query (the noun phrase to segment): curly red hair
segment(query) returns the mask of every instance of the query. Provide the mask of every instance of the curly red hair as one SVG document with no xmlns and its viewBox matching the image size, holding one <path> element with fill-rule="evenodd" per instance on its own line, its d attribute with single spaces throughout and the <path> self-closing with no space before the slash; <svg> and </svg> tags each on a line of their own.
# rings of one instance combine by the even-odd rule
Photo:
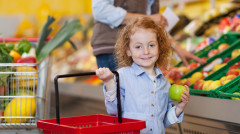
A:
<svg viewBox="0 0 240 134">
<path fill-rule="evenodd" d="M 126 54 L 127 50 L 129 47 L 130 41 L 130 37 L 140 28 L 147 29 L 151 29 L 155 34 L 156 32 L 156 36 L 159 47 L 159 57 L 157 61 L 156 62 L 156 66 L 160 67 L 162 69 L 166 69 L 168 65 L 169 61 L 169 57 L 171 49 L 170 41 L 169 41 L 167 32 L 166 31 L 164 27 L 156 24 L 151 18 L 147 17 L 137 17 L 128 22 L 127 24 L 120 32 L 119 37 L 116 43 L 115 48 L 115 55 L 118 62 L 118 64 L 119 68 L 123 67 L 130 66 L 132 65 L 133 61 L 131 57 Z"/>
</svg>

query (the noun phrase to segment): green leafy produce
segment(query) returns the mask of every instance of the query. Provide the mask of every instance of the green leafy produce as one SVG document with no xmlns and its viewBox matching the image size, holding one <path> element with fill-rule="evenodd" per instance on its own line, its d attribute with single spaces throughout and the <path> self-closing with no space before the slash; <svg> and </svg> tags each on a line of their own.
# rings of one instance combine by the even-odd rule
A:
<svg viewBox="0 0 240 134">
<path fill-rule="evenodd" d="M 8 44 L 0 43 L 0 47 L 2 48 L 8 53 L 12 50 L 14 49 L 14 44 Z"/>
<path fill-rule="evenodd" d="M 20 41 L 17 47 L 17 51 L 22 55 L 24 52 L 28 53 L 29 52 L 31 48 L 31 44 L 28 40 L 24 39 Z"/>
<path fill-rule="evenodd" d="M 82 27 L 79 20 L 77 19 L 75 19 L 69 22 L 66 22 L 63 26 L 50 41 L 46 43 L 45 41 L 47 37 L 50 33 L 52 31 L 50 27 L 49 29 L 48 27 L 54 20 L 54 18 L 53 17 L 49 17 L 47 22 L 45 25 L 41 34 L 39 43 L 36 52 L 38 62 L 39 61 L 44 58 L 48 55 L 56 48 L 62 45 L 67 41 L 78 31 L 82 28 Z M 73 42 L 70 42 L 74 49 L 75 48 L 76 50 L 75 44 L 74 46 Z"/>
<path fill-rule="evenodd" d="M 14 44 L 6 44 L 6 48 L 8 49 L 8 53 L 12 50 L 14 49 Z"/>
<path fill-rule="evenodd" d="M 15 72 L 17 70 L 14 68 L 9 67 L 5 67 L 1 69 L 1 72 L 10 72 L 8 73 L 0 74 L 0 86 L 8 86 L 8 82 L 7 81 L 9 77 L 13 76 L 12 72 Z"/>
<path fill-rule="evenodd" d="M 39 55 L 41 49 L 45 46 L 47 37 L 49 36 L 52 31 L 52 30 L 53 29 L 48 27 L 55 21 L 55 18 L 51 16 L 48 16 L 48 19 L 42 30 L 40 34 L 39 40 L 36 51 L 36 55 Z"/>
<path fill-rule="evenodd" d="M 0 45 L 0 63 L 13 63 L 11 62 L 15 59 L 13 57 L 8 54 L 8 50 L 6 50 L 6 46 L 2 47 L 2 45 Z"/>
</svg>

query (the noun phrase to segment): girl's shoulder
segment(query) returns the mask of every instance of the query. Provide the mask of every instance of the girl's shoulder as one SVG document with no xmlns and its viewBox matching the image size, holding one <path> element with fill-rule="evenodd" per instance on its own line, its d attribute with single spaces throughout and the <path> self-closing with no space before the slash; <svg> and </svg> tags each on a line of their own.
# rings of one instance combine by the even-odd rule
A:
<svg viewBox="0 0 240 134">
<path fill-rule="evenodd" d="M 123 67 L 117 70 L 118 73 L 127 73 L 131 72 L 132 68 L 131 70 L 131 67 L 127 66 L 129 67 Z"/>
</svg>

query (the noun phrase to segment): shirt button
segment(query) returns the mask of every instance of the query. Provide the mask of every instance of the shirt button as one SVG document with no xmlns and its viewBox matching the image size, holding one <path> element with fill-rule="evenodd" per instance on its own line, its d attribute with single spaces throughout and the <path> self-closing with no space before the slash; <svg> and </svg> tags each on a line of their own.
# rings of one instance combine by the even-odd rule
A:
<svg viewBox="0 0 240 134">
<path fill-rule="evenodd" d="M 149 130 L 152 131 L 152 128 Z"/>
<path fill-rule="evenodd" d="M 153 94 L 154 94 L 154 91 L 150 92 Z"/>
<path fill-rule="evenodd" d="M 152 117 L 154 117 L 153 113 L 151 116 Z"/>
<path fill-rule="evenodd" d="M 151 104 L 152 107 L 154 107 L 154 104 Z"/>
<path fill-rule="evenodd" d="M 154 82 L 155 83 L 156 83 L 155 79 Z"/>
</svg>

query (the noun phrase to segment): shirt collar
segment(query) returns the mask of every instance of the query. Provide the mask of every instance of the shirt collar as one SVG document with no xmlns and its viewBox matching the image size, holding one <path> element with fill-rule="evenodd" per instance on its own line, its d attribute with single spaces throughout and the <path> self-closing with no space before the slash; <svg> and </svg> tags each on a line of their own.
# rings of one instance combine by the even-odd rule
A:
<svg viewBox="0 0 240 134">
<path fill-rule="evenodd" d="M 132 66 L 130 66 L 134 69 L 132 70 L 135 70 L 135 74 L 138 76 L 142 74 L 143 72 L 144 74 L 144 71 L 140 66 L 133 62 Z M 156 77 L 158 77 L 162 76 L 162 78 L 166 79 L 163 77 L 162 71 L 157 67 L 155 65 L 154 69 L 156 73 Z"/>
</svg>

